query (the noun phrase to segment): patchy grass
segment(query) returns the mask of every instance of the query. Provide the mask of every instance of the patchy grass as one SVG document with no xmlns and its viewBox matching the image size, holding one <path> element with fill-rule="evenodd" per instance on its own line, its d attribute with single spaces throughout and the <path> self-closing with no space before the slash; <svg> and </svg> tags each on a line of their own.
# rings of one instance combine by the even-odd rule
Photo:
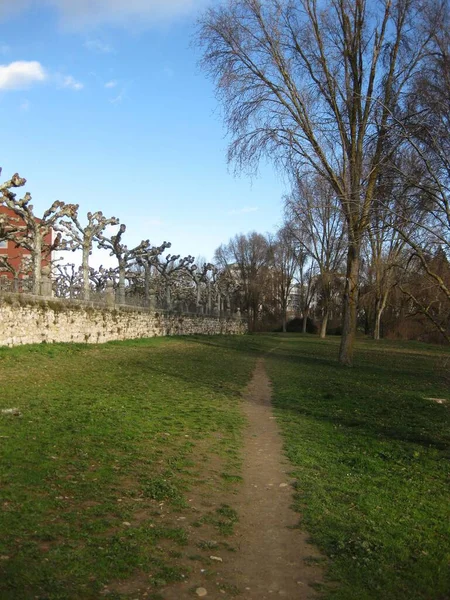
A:
<svg viewBox="0 0 450 600">
<path fill-rule="evenodd" d="M 203 577 L 214 578 L 216 566 L 209 556 L 218 551 L 240 552 L 228 543 L 240 513 L 232 490 L 240 483 L 242 418 L 239 408 L 240 393 L 246 385 L 257 356 L 264 354 L 274 387 L 274 402 L 295 476 L 295 504 L 304 527 L 326 556 L 331 586 L 320 589 L 329 600 L 449 600 L 450 519 L 449 507 L 450 407 L 426 398 L 450 399 L 447 380 L 448 350 L 420 344 L 360 341 L 354 369 L 341 369 L 336 360 L 339 340 L 295 335 L 173 338 L 107 344 L 103 346 L 46 345 L 0 350 L 0 408 L 17 408 L 22 415 L 0 415 L 1 462 L 0 467 L 0 598 L 7 600 L 97 600 L 102 597 L 162 600 L 165 586 L 173 583 L 189 591 L 202 567 Z M 231 587 L 222 595 L 226 599 L 240 593 Z"/>
<path fill-rule="evenodd" d="M 336 363 L 338 339 L 322 341 L 313 336 L 286 336 L 275 339 L 277 347 L 267 355 L 269 373 L 274 385 L 274 401 L 277 417 L 285 437 L 285 450 L 295 469 L 296 484 L 295 505 L 301 516 L 302 525 L 330 560 L 329 576 L 336 582 L 324 595 L 337 600 L 444 600 L 450 598 L 450 517 L 449 502 L 450 414 L 449 405 L 440 405 L 425 398 L 433 397 L 450 399 L 441 366 L 449 354 L 441 348 L 411 343 L 359 342 L 355 368 L 342 370 Z M 268 349 L 275 344 L 272 336 L 261 336 L 261 344 Z"/>
<path fill-rule="evenodd" d="M 254 362 L 254 354 L 237 352 L 237 341 L 223 336 L 218 350 L 212 340 L 170 338 L 107 344 L 102 346 L 66 345 L 44 345 L 0 350 L 0 408 L 18 408 L 22 416 L 0 415 L 0 439 L 2 458 L 0 469 L 0 597 L 4 600 L 97 599 L 108 593 L 108 598 L 162 598 L 157 589 L 190 576 L 183 551 L 189 542 L 190 490 L 201 485 L 201 469 L 207 458 L 215 454 L 223 470 L 233 473 L 239 470 L 242 418 L 239 411 L 239 396 L 250 375 Z M 218 534 L 229 533 L 234 521 L 230 512 L 219 504 L 211 509 Z"/>
</svg>

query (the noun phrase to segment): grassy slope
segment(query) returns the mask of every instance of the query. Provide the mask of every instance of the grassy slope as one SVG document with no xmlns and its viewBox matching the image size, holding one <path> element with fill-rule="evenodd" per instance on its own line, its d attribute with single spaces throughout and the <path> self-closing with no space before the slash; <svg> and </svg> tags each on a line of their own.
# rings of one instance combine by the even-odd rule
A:
<svg viewBox="0 0 450 600">
<path fill-rule="evenodd" d="M 292 336 L 277 340 L 278 347 L 268 357 L 269 372 L 274 384 L 274 402 L 285 439 L 287 453 L 295 468 L 297 482 L 296 507 L 302 515 L 302 522 L 316 542 L 330 559 L 330 575 L 339 584 L 325 595 L 340 600 L 373 600 L 448 599 L 450 595 L 450 520 L 448 479 L 450 472 L 450 408 L 430 401 L 425 397 L 450 398 L 442 376 L 443 351 L 426 345 L 362 342 L 359 346 L 354 369 L 342 369 L 336 364 L 337 340 L 321 341 L 315 337 Z M 268 348 L 275 341 L 268 336 L 264 342 Z"/>
<path fill-rule="evenodd" d="M 242 420 L 238 407 L 240 391 L 247 382 L 254 363 L 253 353 L 236 353 L 234 340 L 223 337 L 219 353 L 203 339 L 158 339 L 93 346 L 71 345 L 34 346 L 12 349 L 0 349 L 0 408 L 19 407 L 23 417 L 0 415 L 0 597 L 4 600 L 99 598 L 105 584 L 141 573 L 150 574 L 154 590 L 168 582 L 180 579 L 187 569 L 177 564 L 177 547 L 186 544 L 188 533 L 174 517 L 172 524 L 161 524 L 160 514 L 168 504 L 181 512 L 185 506 L 185 495 L 196 479 L 197 444 L 206 454 L 219 453 L 231 472 L 238 458 Z"/>
</svg>

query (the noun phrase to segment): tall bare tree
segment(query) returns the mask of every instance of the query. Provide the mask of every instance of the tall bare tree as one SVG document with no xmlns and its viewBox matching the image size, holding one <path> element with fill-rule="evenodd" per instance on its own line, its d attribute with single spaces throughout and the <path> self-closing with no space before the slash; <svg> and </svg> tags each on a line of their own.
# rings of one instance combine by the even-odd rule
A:
<svg viewBox="0 0 450 600">
<path fill-rule="evenodd" d="M 285 206 L 286 226 L 290 231 L 292 236 L 307 255 L 316 263 L 318 274 L 315 289 L 316 294 L 320 299 L 322 314 L 320 333 L 320 338 L 325 338 L 331 306 L 333 291 L 339 278 L 342 277 L 343 264 L 345 253 L 345 229 L 343 217 L 339 202 L 333 190 L 328 181 L 317 175 L 308 177 L 298 178 L 292 194 L 285 199 Z"/>
<path fill-rule="evenodd" d="M 386 156 L 386 146 L 393 143 L 390 135 L 392 118 L 402 100 L 402 95 L 423 56 L 431 35 L 420 27 L 423 0 L 381 0 L 375 3 L 362 0 L 228 0 L 225 4 L 209 9 L 200 21 L 199 40 L 204 49 L 203 66 L 216 82 L 217 91 L 225 109 L 225 117 L 232 139 L 228 157 L 240 167 L 255 166 L 264 154 L 288 169 L 294 165 L 299 172 L 315 172 L 328 181 L 339 199 L 347 223 L 348 245 L 343 329 L 339 357 L 341 364 L 351 365 L 356 326 L 361 245 L 369 220 L 376 182 Z"/>
<path fill-rule="evenodd" d="M 418 181 L 415 173 L 400 171 L 407 184 L 416 189 L 416 207 L 420 208 L 419 215 L 425 213 L 425 218 L 417 219 L 417 210 L 411 214 L 407 227 L 399 228 L 399 232 L 410 247 L 414 257 L 420 261 L 424 275 L 429 281 L 428 285 L 436 290 L 436 294 L 446 299 L 447 308 L 450 312 L 450 292 L 448 264 L 445 259 L 450 257 L 450 6 L 447 0 L 430 4 L 425 15 L 424 29 L 429 32 L 431 39 L 429 51 L 408 95 L 407 113 L 397 120 L 398 133 L 409 150 L 414 152 L 424 174 Z M 418 310 L 427 316 L 437 326 L 437 322 L 428 308 L 428 301 L 424 304 L 419 300 L 420 296 L 408 292 L 409 298 L 415 302 Z M 448 339 L 450 333 L 439 326 L 441 333 Z M 443 260 L 435 260 L 440 254 Z"/>
</svg>

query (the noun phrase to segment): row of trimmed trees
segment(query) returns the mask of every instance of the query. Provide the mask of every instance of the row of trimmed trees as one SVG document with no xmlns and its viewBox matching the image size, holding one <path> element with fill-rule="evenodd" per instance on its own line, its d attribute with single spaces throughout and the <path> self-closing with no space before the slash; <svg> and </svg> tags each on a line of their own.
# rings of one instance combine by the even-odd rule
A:
<svg viewBox="0 0 450 600">
<path fill-rule="evenodd" d="M 40 218 L 35 214 L 29 192 L 19 199 L 15 190 L 24 186 L 27 181 L 16 173 L 11 179 L 0 184 L 0 206 L 6 207 L 8 211 L 0 211 L 0 241 L 12 242 L 17 249 L 25 249 L 27 253 L 19 252 L 23 260 L 16 266 L 17 261 L 11 261 L 8 254 L 0 254 L 0 273 L 8 273 L 15 289 L 23 285 L 24 277 L 31 275 L 31 291 L 37 295 L 41 293 L 43 278 L 43 265 L 49 265 L 52 272 L 53 291 L 58 297 L 88 300 L 103 296 L 108 286 L 114 287 L 116 299 L 119 304 L 128 303 L 174 310 L 198 312 L 206 314 L 231 314 L 241 305 L 236 301 L 235 294 L 238 283 L 225 272 L 221 271 L 213 264 L 195 260 L 191 255 L 184 257 L 164 252 L 172 246 L 165 241 L 159 246 L 152 245 L 149 240 L 142 240 L 136 247 L 129 248 L 124 241 L 126 226 L 115 217 L 105 217 L 102 212 L 88 213 L 85 222 L 81 221 L 78 205 L 55 202 Z M 94 247 L 105 250 L 116 260 L 117 267 L 94 269 L 90 264 L 90 257 Z M 63 251 L 79 251 L 81 255 L 81 266 L 52 259 L 52 253 L 56 250 L 59 254 Z"/>
</svg>

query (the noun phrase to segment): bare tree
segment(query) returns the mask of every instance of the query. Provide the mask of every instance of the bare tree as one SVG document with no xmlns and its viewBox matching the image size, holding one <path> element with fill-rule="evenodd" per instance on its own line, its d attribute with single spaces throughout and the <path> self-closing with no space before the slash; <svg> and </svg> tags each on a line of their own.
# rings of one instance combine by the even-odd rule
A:
<svg viewBox="0 0 450 600">
<path fill-rule="evenodd" d="M 282 331 L 286 332 L 288 302 L 292 291 L 295 280 L 295 276 L 298 269 L 299 255 L 298 245 L 289 228 L 285 227 L 279 230 L 276 236 L 271 242 L 271 260 L 276 279 L 276 299 L 279 305 L 281 311 Z"/>
<path fill-rule="evenodd" d="M 420 27 L 422 0 L 381 0 L 375 4 L 360 0 L 229 0 L 227 4 L 209 9 L 200 21 L 199 41 L 204 47 L 203 66 L 216 82 L 218 94 L 223 103 L 227 125 L 232 136 L 229 157 L 239 167 L 256 165 L 263 155 L 273 158 L 285 168 L 295 167 L 299 172 L 315 172 L 328 181 L 340 202 L 347 224 L 347 265 L 343 328 L 339 357 L 341 364 L 351 365 L 356 328 L 360 259 L 363 236 L 368 226 L 376 182 L 386 156 L 385 146 L 392 143 L 390 136 L 392 116 L 401 102 L 403 91 L 420 63 L 430 35 Z"/>
<path fill-rule="evenodd" d="M 77 213 L 72 214 L 70 220 L 62 220 L 56 228 L 65 234 L 69 239 L 69 248 L 74 251 L 82 249 L 82 262 L 83 298 L 89 301 L 90 292 L 89 269 L 89 257 L 92 253 L 93 243 L 99 239 L 99 235 L 103 233 L 107 226 L 119 224 L 119 220 L 114 217 L 106 218 L 100 210 L 94 213 L 87 212 L 87 225 L 83 226 L 79 220 Z"/>
<path fill-rule="evenodd" d="M 243 307 L 248 316 L 249 327 L 252 331 L 256 329 L 262 303 L 270 258 L 270 244 L 265 236 L 256 232 L 252 232 L 246 235 L 241 234 L 234 237 L 226 245 L 222 245 L 215 251 L 215 260 L 218 265 L 235 273 L 240 282 L 240 288 L 242 293 Z"/>
<path fill-rule="evenodd" d="M 172 297 L 172 290 L 176 285 L 176 278 L 187 271 L 188 268 L 194 265 L 195 260 L 194 256 L 189 255 L 180 259 L 180 255 L 175 255 L 167 254 L 164 261 L 159 258 L 155 265 L 165 284 L 165 305 L 168 310 L 172 310 L 173 306 Z"/>
<path fill-rule="evenodd" d="M 428 286 L 436 288 L 436 294 L 446 299 L 447 306 L 450 311 L 450 295 L 449 274 L 444 270 L 449 261 L 436 260 L 436 256 L 450 257 L 450 56 L 450 8 L 447 1 L 433 3 L 427 12 L 424 27 L 429 33 L 431 38 L 430 49 L 421 69 L 414 79 L 414 84 L 408 95 L 407 113 L 397 121 L 399 135 L 409 150 L 414 152 L 424 176 L 418 180 L 415 172 L 400 170 L 400 174 L 405 180 L 405 184 L 416 189 L 415 211 L 412 211 L 406 227 L 401 227 L 397 230 L 412 250 L 412 255 L 420 261 L 424 275 L 429 280 Z M 410 299 L 416 303 L 417 309 L 428 317 L 437 327 L 437 323 L 427 302 L 421 304 L 420 296 L 408 292 Z M 420 208 L 419 215 L 425 213 L 426 218 L 417 219 L 417 207 Z M 442 334 L 448 336 L 439 326 Z"/>
<path fill-rule="evenodd" d="M 159 258 L 165 250 L 171 247 L 171 243 L 165 241 L 159 246 L 151 246 L 150 244 L 146 247 L 142 247 L 136 254 L 136 263 L 137 267 L 142 269 L 144 273 L 144 295 L 147 305 L 150 305 L 150 300 L 151 294 L 154 290 L 151 289 L 152 270 L 156 271 L 159 259 Z"/>
<path fill-rule="evenodd" d="M 136 257 L 142 255 L 145 249 L 150 246 L 149 240 L 143 240 L 135 247 L 129 250 L 128 246 L 122 243 L 122 237 L 126 230 L 126 224 L 121 224 L 117 233 L 108 238 L 102 233 L 97 233 L 98 247 L 106 249 L 110 251 L 110 256 L 115 256 L 118 263 L 118 299 L 119 303 L 125 303 L 125 282 L 128 268 L 136 261 Z"/>
<path fill-rule="evenodd" d="M 57 264 L 55 268 L 55 275 L 53 279 L 53 288 L 57 297 L 73 299 L 81 294 L 83 290 L 83 277 L 82 270 L 76 267 L 74 263 L 69 263 L 65 264 Z"/>
<path fill-rule="evenodd" d="M 306 333 L 308 321 L 315 292 L 315 287 L 316 275 L 314 265 L 305 251 L 300 251 L 298 255 L 297 296 L 298 307 L 299 307 L 302 317 L 302 333 Z"/>
<path fill-rule="evenodd" d="M 97 293 L 101 293 L 106 289 L 106 285 L 108 281 L 116 282 L 117 276 L 117 269 L 111 268 L 107 268 L 102 265 L 97 269 L 90 267 L 89 270 L 89 277 L 90 281 L 94 287 L 94 291 Z"/>
<path fill-rule="evenodd" d="M 320 337 L 325 339 L 331 307 L 333 292 L 339 278 L 343 276 L 343 264 L 345 253 L 345 229 L 343 217 L 339 201 L 328 181 L 316 175 L 310 177 L 298 178 L 296 185 L 291 195 L 286 198 L 285 203 L 286 226 L 306 254 L 316 263 L 318 274 L 315 287 L 316 295 L 320 297 L 322 313 L 320 332 Z"/>
<path fill-rule="evenodd" d="M 23 290 L 24 284 L 23 280 L 26 278 L 32 269 L 31 260 L 29 256 L 19 256 L 13 257 L 11 261 L 8 256 L 0 254 L 0 273 L 9 273 L 12 277 L 12 291 L 17 292 Z M 19 259 L 17 267 L 13 264 Z"/>
<path fill-rule="evenodd" d="M 372 305 L 369 310 L 371 323 L 370 327 L 375 341 L 381 338 L 381 319 L 394 286 L 398 286 L 408 253 L 405 250 L 406 243 L 405 236 L 418 240 L 417 226 L 412 222 L 423 225 L 427 219 L 422 200 L 417 201 L 417 187 L 411 184 L 412 180 L 419 182 L 423 177 L 423 170 L 414 155 L 403 148 L 401 152 L 393 153 L 390 159 L 377 180 L 365 247 L 366 261 L 366 275 L 368 287 L 366 297 Z M 403 177 L 408 172 L 408 178 Z"/>
<path fill-rule="evenodd" d="M 0 190 L 2 194 L 0 198 L 0 203 L 3 204 L 15 214 L 15 220 L 8 234 L 9 238 L 14 241 L 17 245 L 27 249 L 31 255 L 33 278 L 33 294 L 40 294 L 42 259 L 50 260 L 52 251 L 63 246 L 60 232 L 51 243 L 46 243 L 45 238 L 54 231 L 57 224 L 63 217 L 70 217 L 76 213 L 79 205 L 69 204 L 56 200 L 49 209 L 44 212 L 41 219 L 34 215 L 33 207 L 30 203 L 31 195 L 27 192 L 22 199 L 16 199 L 16 194 L 12 192 L 10 188 L 21 187 L 27 182 L 16 173 L 11 180 L 1 185 Z"/>
</svg>

